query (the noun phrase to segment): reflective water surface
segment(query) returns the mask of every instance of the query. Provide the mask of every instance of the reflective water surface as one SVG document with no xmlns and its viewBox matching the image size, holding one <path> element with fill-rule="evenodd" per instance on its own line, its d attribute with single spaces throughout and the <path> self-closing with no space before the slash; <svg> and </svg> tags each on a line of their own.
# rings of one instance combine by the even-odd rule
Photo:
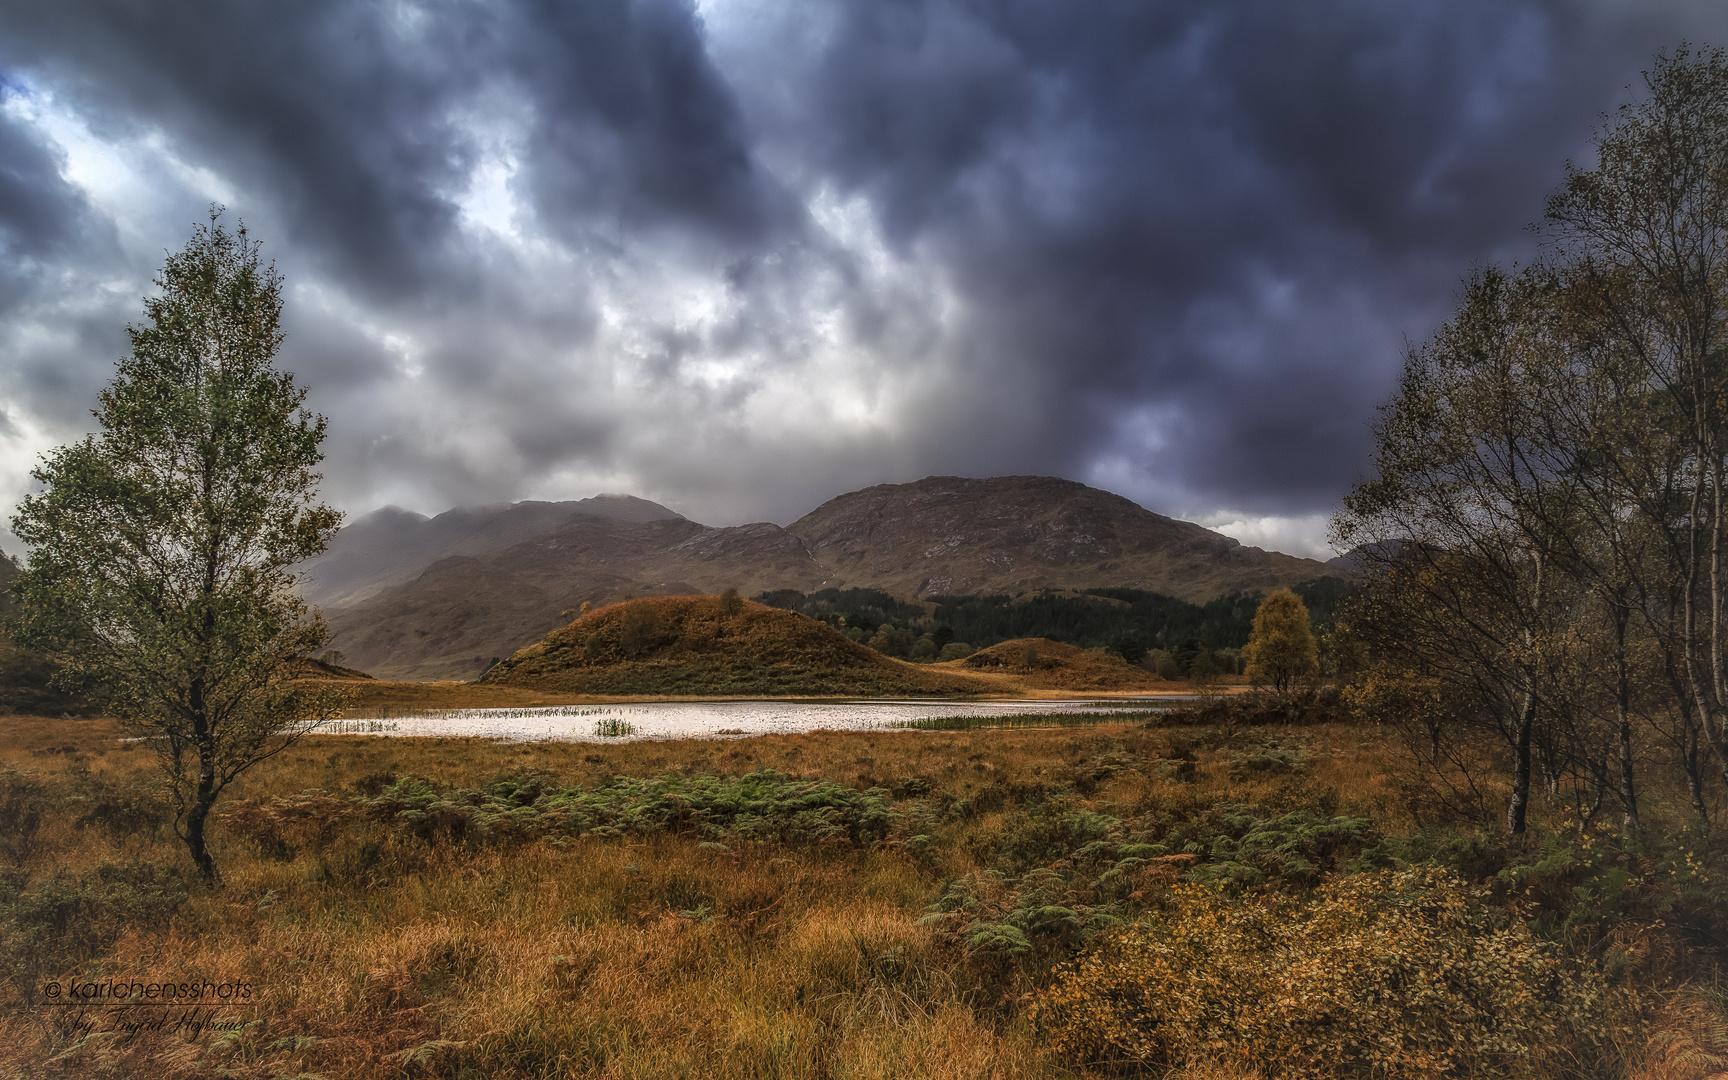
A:
<svg viewBox="0 0 1728 1080">
<path fill-rule="evenodd" d="M 1191 694 L 1137 698 L 987 701 L 983 702 L 874 700 L 843 702 L 751 701 L 631 703 L 627 704 L 494 709 L 381 711 L 377 716 L 342 720 L 321 731 L 340 734 L 479 737 L 515 741 L 607 742 L 642 739 L 721 738 L 828 730 L 898 730 L 905 722 L 957 716 L 996 717 L 1137 712 L 1192 700 Z"/>
</svg>

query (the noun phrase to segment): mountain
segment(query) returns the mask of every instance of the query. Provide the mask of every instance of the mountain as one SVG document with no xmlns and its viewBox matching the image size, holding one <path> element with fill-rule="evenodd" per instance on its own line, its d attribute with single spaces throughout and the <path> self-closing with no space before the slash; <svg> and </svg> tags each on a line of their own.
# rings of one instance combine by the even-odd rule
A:
<svg viewBox="0 0 1728 1080">
<path fill-rule="evenodd" d="M 789 526 L 815 559 L 850 585 L 871 587 L 906 596 L 1018 593 L 1031 590 L 1129 586 L 1198 603 L 1232 592 L 1270 589 L 1337 572 L 1316 561 L 1250 547 L 1198 525 L 1153 513 L 1125 498 L 1075 482 L 1050 477 L 1014 476 L 985 479 L 934 476 L 914 483 L 876 486 L 838 496 Z"/>
<path fill-rule="evenodd" d="M 1327 560 L 1327 565 L 1345 573 L 1358 577 L 1367 575 L 1374 567 L 1386 565 L 1397 560 L 1407 549 L 1421 551 L 1421 547 L 1410 549 L 1407 542 L 1399 540 L 1386 540 L 1356 547 L 1345 553 Z M 1439 549 L 1427 548 L 1437 553 Z"/>
<path fill-rule="evenodd" d="M 325 552 L 302 565 L 304 597 L 316 607 L 351 606 L 392 585 L 410 581 L 435 560 L 453 555 L 486 555 L 558 529 L 575 518 L 590 518 L 633 523 L 682 518 L 662 505 L 627 495 L 603 494 L 585 500 L 559 502 L 530 501 L 492 506 L 457 508 L 432 518 L 389 505 L 341 529 Z"/>
<path fill-rule="evenodd" d="M 676 516 L 638 523 L 577 514 L 559 528 L 498 551 L 439 558 L 407 583 L 379 587 L 349 605 L 327 610 L 345 664 L 391 678 L 477 677 L 493 659 L 507 656 L 567 622 L 583 602 L 599 605 L 630 596 L 665 596 L 716 593 L 732 586 L 747 594 L 783 587 L 811 590 L 831 584 L 829 572 L 814 561 L 797 538 L 777 525 L 760 523 L 730 528 L 710 528 Z"/>
<path fill-rule="evenodd" d="M 307 565 L 307 598 L 327 611 L 345 664 L 389 678 L 469 678 L 570 621 L 583 602 L 598 606 L 629 597 L 711 594 L 733 586 L 748 596 L 773 589 L 873 588 L 916 599 L 946 594 L 1013 594 L 1036 590 L 1126 586 L 1199 602 L 1234 592 L 1264 590 L 1343 572 L 1318 562 L 1253 548 L 1196 525 L 1152 513 L 1127 499 L 1063 479 L 1018 476 L 987 479 L 934 477 L 908 484 L 875 486 L 834 498 L 785 528 L 767 522 L 719 529 L 690 521 L 657 504 L 621 496 L 457 510 L 430 519 L 388 507 L 339 532 L 328 553 Z"/>
</svg>

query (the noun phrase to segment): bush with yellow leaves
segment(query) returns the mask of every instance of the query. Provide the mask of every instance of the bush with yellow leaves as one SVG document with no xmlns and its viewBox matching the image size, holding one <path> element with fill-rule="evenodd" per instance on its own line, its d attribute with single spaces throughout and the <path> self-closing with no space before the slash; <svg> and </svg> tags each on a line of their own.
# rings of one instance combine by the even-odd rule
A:
<svg viewBox="0 0 1728 1080">
<path fill-rule="evenodd" d="M 1178 887 L 1169 915 L 1100 937 L 1087 953 L 1062 969 L 1035 1005 L 1038 1022 L 1060 1053 L 1089 1063 L 1173 1067 L 1210 1060 L 1288 1078 L 1614 1075 L 1619 1046 L 1635 1032 L 1637 1004 L 1588 965 L 1533 937 L 1522 919 L 1487 907 L 1481 894 L 1446 869 L 1430 868 L 1339 876 L 1304 896 L 1268 894 L 1236 899 L 1193 885 Z"/>
</svg>

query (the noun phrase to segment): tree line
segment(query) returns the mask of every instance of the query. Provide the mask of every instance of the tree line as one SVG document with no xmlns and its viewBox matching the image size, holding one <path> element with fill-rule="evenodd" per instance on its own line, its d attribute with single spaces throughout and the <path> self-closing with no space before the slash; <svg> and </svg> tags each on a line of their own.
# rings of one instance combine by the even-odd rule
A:
<svg viewBox="0 0 1728 1080">
<path fill-rule="evenodd" d="M 827 589 L 808 594 L 788 589 L 762 593 L 755 600 L 821 620 L 865 644 L 882 637 L 891 654 L 910 656 L 919 641 L 928 638 L 932 658 L 956 642 L 976 649 L 1019 638 L 1045 638 L 1088 648 L 1105 648 L 1133 663 L 1149 662 L 1164 667 L 1174 678 L 1188 675 L 1195 658 L 1204 653 L 1227 674 L 1240 671 L 1240 650 L 1247 644 L 1263 593 L 1238 592 L 1200 604 L 1133 588 L 1101 588 L 1072 593 L 1041 591 L 1025 595 L 936 596 L 927 604 L 902 600 L 878 589 Z M 1341 578 L 1317 578 L 1294 586 L 1318 629 L 1324 631 L 1355 586 Z"/>
<path fill-rule="evenodd" d="M 1705 818 L 1728 782 L 1728 225 L 1728 56 L 1683 48 L 1658 59 L 1646 76 L 1648 95 L 1607 119 L 1592 167 L 1570 166 L 1539 227 L 1542 257 L 1527 266 L 1479 269 L 1467 281 L 1456 313 L 1431 341 L 1409 352 L 1397 392 L 1381 411 L 1374 474 L 1352 490 L 1334 524 L 1334 544 L 1361 551 L 1372 582 L 1342 619 L 1361 651 L 1362 674 L 1351 692 L 1363 710 L 1401 725 L 1436 787 L 1459 805 L 1499 803 L 1512 834 L 1526 830 L 1534 788 L 1544 789 L 1585 821 L 1611 808 L 1633 832 L 1642 828 L 1645 790 L 1659 777 L 1683 783 L 1694 813 Z"/>
</svg>

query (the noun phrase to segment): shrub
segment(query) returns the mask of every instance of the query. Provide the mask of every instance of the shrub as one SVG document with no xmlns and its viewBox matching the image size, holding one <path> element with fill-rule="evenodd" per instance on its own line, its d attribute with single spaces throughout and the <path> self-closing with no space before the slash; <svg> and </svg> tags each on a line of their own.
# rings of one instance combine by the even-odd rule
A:
<svg viewBox="0 0 1728 1080">
<path fill-rule="evenodd" d="M 950 642 L 942 646 L 937 658 L 941 661 L 949 661 L 963 659 L 972 655 L 976 650 L 969 644 L 961 642 Z"/>
<path fill-rule="evenodd" d="M 908 630 L 885 623 L 879 627 L 875 634 L 867 643 L 870 647 L 885 655 L 905 658 L 911 651 L 914 639 Z"/>
<path fill-rule="evenodd" d="M 0 771 L 0 857 L 15 866 L 24 866 L 38 850 L 41 827 L 50 814 L 51 804 L 47 788 L 35 775 L 8 769 Z"/>
<path fill-rule="evenodd" d="M 662 636 L 659 620 L 653 608 L 644 603 L 630 604 L 624 612 L 619 639 L 619 648 L 627 658 L 635 660 L 644 657 L 662 644 Z"/>
<path fill-rule="evenodd" d="M 1470 887 L 1445 869 L 1425 869 L 1340 876 L 1303 897 L 1262 894 L 1239 899 L 1194 886 L 1182 886 L 1169 916 L 1105 935 L 1086 954 L 1064 968 L 1035 1005 L 1036 1020 L 1060 1052 L 1076 1059 L 1174 1067 L 1216 1058 L 1281 1077 L 1452 1076 L 1493 1077 L 1575 1075 L 1580 1063 L 1608 1063 L 1614 1056 L 1609 1040 L 1633 1034 L 1634 1004 L 1624 992 L 1610 989 L 1598 971 L 1534 937 L 1521 919 L 1490 910 Z"/>
<path fill-rule="evenodd" d="M 797 779 L 769 769 L 734 778 L 674 775 L 650 779 L 616 778 L 595 790 L 557 786 L 552 779 L 535 773 L 502 777 L 487 788 L 440 791 L 421 777 L 405 777 L 363 805 L 378 819 L 403 823 L 411 833 L 433 842 L 460 840 L 472 843 L 552 836 L 640 836 L 662 831 L 694 835 L 703 840 L 773 841 L 795 843 L 866 843 L 886 837 L 891 821 L 887 790 L 876 788 L 860 792 L 831 782 Z"/>
<path fill-rule="evenodd" d="M 68 810 L 77 812 L 72 824 L 78 830 L 95 830 L 115 842 L 152 839 L 171 818 L 172 814 L 159 788 L 137 777 L 118 781 L 104 774 L 78 776 L 80 782 Z"/>
<path fill-rule="evenodd" d="M 74 966 L 103 953 L 129 925 L 159 925 L 188 898 L 182 880 L 168 868 L 146 862 L 104 863 L 78 876 L 62 868 L 32 883 L 21 870 L 0 870 L 0 960 L 5 974 L 28 1001 L 35 1001 L 45 976 L 63 976 Z"/>
</svg>

